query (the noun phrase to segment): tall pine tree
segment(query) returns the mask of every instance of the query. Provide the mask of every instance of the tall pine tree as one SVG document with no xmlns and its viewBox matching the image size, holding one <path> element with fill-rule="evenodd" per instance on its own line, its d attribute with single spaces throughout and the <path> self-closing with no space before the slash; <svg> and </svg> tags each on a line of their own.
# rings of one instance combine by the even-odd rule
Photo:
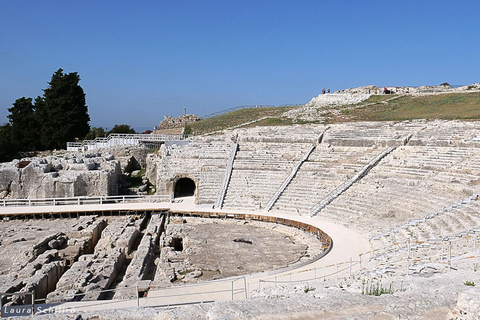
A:
<svg viewBox="0 0 480 320">
<path fill-rule="evenodd" d="M 23 97 L 18 99 L 14 102 L 12 107 L 7 110 L 11 113 L 8 116 L 11 126 L 11 142 L 15 150 L 20 151 L 35 151 L 40 141 L 38 134 L 38 124 L 33 103 L 32 102 L 32 98 L 27 98 Z"/>
<path fill-rule="evenodd" d="M 44 90 L 44 96 L 36 98 L 35 105 L 37 117 L 40 124 L 41 143 L 43 147 L 49 149 L 66 147 L 66 142 L 73 141 L 77 138 L 82 138 L 89 132 L 90 128 L 89 124 L 90 118 L 88 114 L 88 108 L 86 104 L 85 93 L 79 84 L 80 78 L 76 72 L 64 74 L 63 69 L 59 69 L 53 74 L 48 88 Z"/>
</svg>

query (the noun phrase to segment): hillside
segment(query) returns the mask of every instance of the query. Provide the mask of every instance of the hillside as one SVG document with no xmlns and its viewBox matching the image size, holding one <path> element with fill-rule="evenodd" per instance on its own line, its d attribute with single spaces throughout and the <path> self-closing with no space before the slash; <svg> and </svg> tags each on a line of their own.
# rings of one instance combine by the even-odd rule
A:
<svg viewBox="0 0 480 320">
<path fill-rule="evenodd" d="M 415 96 L 411 95 L 379 96 L 372 96 L 361 104 L 346 106 L 340 109 L 341 115 L 333 115 L 330 121 L 399 121 L 417 119 L 442 119 L 446 120 L 461 119 L 476 120 L 480 118 L 480 92 L 472 92 L 470 93 L 449 93 L 434 95 Z"/>
<path fill-rule="evenodd" d="M 338 96 L 347 95 L 343 93 L 319 96 L 326 98 L 327 102 L 320 105 L 311 103 L 298 107 L 280 107 L 245 109 L 223 114 L 193 123 L 188 126 L 189 132 L 194 135 L 211 133 L 221 130 L 240 126 L 244 127 L 259 126 L 316 123 L 334 123 L 356 121 L 400 121 L 416 119 L 440 119 L 449 120 L 453 119 L 472 120 L 480 120 L 480 91 L 476 90 L 458 91 L 441 93 L 409 94 L 369 95 L 368 99 L 352 104 L 348 104 L 351 100 L 345 99 L 347 104 L 338 103 Z M 332 99 L 333 103 L 328 103 L 328 98 Z"/>
</svg>

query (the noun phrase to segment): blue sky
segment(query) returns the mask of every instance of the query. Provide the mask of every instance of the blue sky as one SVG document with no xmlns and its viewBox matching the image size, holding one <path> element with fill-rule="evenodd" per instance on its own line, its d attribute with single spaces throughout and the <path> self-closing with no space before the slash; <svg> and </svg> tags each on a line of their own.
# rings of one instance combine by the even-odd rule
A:
<svg viewBox="0 0 480 320">
<path fill-rule="evenodd" d="M 93 126 L 111 127 L 115 124 L 125 123 L 136 127 L 157 125 L 165 115 L 179 116 L 187 107 L 187 112 L 202 115 L 239 105 L 258 104 L 298 104 L 307 102 L 324 88 L 335 90 L 365 85 L 435 85 L 445 82 L 461 85 L 480 81 L 480 30 L 479 25 L 480 1 L 363 1 L 355 0 L 239 1 L 187 0 L 161 1 L 65 0 L 47 1 L 0 0 L 0 123 L 7 122 L 7 110 L 17 98 L 41 96 L 54 71 L 61 67 L 67 72 L 79 72 Z"/>
</svg>

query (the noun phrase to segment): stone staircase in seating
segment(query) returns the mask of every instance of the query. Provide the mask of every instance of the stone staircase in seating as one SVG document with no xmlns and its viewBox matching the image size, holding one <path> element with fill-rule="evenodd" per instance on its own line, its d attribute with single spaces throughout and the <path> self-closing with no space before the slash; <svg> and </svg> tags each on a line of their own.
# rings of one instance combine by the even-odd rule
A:
<svg viewBox="0 0 480 320">
<path fill-rule="evenodd" d="M 378 154 L 378 149 L 336 146 L 330 146 L 320 143 L 307 160 L 302 165 L 295 176 L 273 206 L 271 210 L 276 212 L 280 212 L 304 215 L 308 214 L 313 206 L 320 200 L 337 187 L 339 183 L 346 182 L 357 173 L 374 157 Z"/>
<path fill-rule="evenodd" d="M 224 201 L 223 208 L 253 210 L 260 210 L 264 208 L 296 164 L 311 146 L 311 144 L 303 143 L 277 143 L 255 142 L 247 142 L 243 143 L 239 143 L 239 148 L 233 164 L 233 170 Z"/>
</svg>

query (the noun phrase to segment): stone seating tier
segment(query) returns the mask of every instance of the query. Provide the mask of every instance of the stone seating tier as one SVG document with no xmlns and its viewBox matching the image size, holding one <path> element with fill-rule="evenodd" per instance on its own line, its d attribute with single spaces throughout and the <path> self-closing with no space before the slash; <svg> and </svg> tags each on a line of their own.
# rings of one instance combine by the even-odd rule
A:
<svg viewBox="0 0 480 320">
<path fill-rule="evenodd" d="M 393 223 L 414 218 L 418 218 L 440 209 L 457 200 L 475 193 L 478 189 L 476 176 L 452 171 L 462 166 L 466 159 L 471 159 L 478 156 L 478 149 L 464 150 L 447 150 L 450 148 L 430 148 L 426 150 L 416 147 L 403 147 L 396 150 L 382 161 L 361 181 L 353 186 L 321 212 L 320 216 L 329 217 L 333 219 L 350 223 L 363 230 L 372 229 L 379 231 L 389 222 Z M 427 167 L 428 163 L 427 159 L 439 159 L 441 154 L 448 154 L 456 151 L 460 154 L 454 167 L 446 164 L 439 165 L 433 170 Z M 358 217 L 364 216 L 373 220 L 374 228 Z M 467 154 L 462 158 L 461 153 Z"/>
<path fill-rule="evenodd" d="M 405 242 L 409 240 L 414 241 L 426 241 L 430 239 L 440 239 L 480 227 L 480 215 L 479 211 L 480 207 L 480 203 L 476 201 L 471 204 L 466 205 L 446 212 L 434 217 L 419 223 L 400 230 L 399 232 L 393 233 L 387 237 L 385 236 L 373 241 L 372 242 L 376 248 L 382 248 L 390 246 L 396 242 Z"/>
<path fill-rule="evenodd" d="M 379 149 L 367 148 L 345 147 L 333 146 L 335 147 L 329 147 L 321 145 L 314 150 L 308 160 L 302 165 L 294 178 L 272 208 L 273 211 L 306 214 L 318 201 L 324 197 L 337 187 L 347 181 L 359 171 L 373 158 L 379 153 Z"/>
<path fill-rule="evenodd" d="M 283 171 L 277 171 L 267 170 L 263 171 L 255 170 L 237 170 L 233 169 L 230 183 L 225 198 L 223 208 L 228 209 L 233 209 L 235 208 L 253 210 L 259 210 L 263 209 L 287 176 L 289 172 L 285 170 Z"/>
<path fill-rule="evenodd" d="M 213 203 L 217 200 L 220 190 L 221 189 L 226 168 L 224 167 L 206 166 L 202 168 L 198 188 L 198 204 Z"/>
<path fill-rule="evenodd" d="M 286 143 L 292 143 L 294 144 L 299 143 L 312 144 L 316 143 L 318 138 L 322 132 L 326 129 L 326 125 L 294 125 L 290 126 L 271 126 L 265 127 L 243 128 L 239 128 L 234 130 L 228 135 L 238 137 L 238 141 L 240 145 L 251 142 Z"/>
<path fill-rule="evenodd" d="M 480 147 L 480 141 L 472 140 L 477 136 L 480 129 L 480 123 L 476 122 L 460 121 L 444 121 L 439 120 L 430 122 L 426 125 L 424 130 L 418 131 L 412 138 L 408 144 L 414 146 L 431 146 L 431 145 L 447 147 Z"/>
</svg>

